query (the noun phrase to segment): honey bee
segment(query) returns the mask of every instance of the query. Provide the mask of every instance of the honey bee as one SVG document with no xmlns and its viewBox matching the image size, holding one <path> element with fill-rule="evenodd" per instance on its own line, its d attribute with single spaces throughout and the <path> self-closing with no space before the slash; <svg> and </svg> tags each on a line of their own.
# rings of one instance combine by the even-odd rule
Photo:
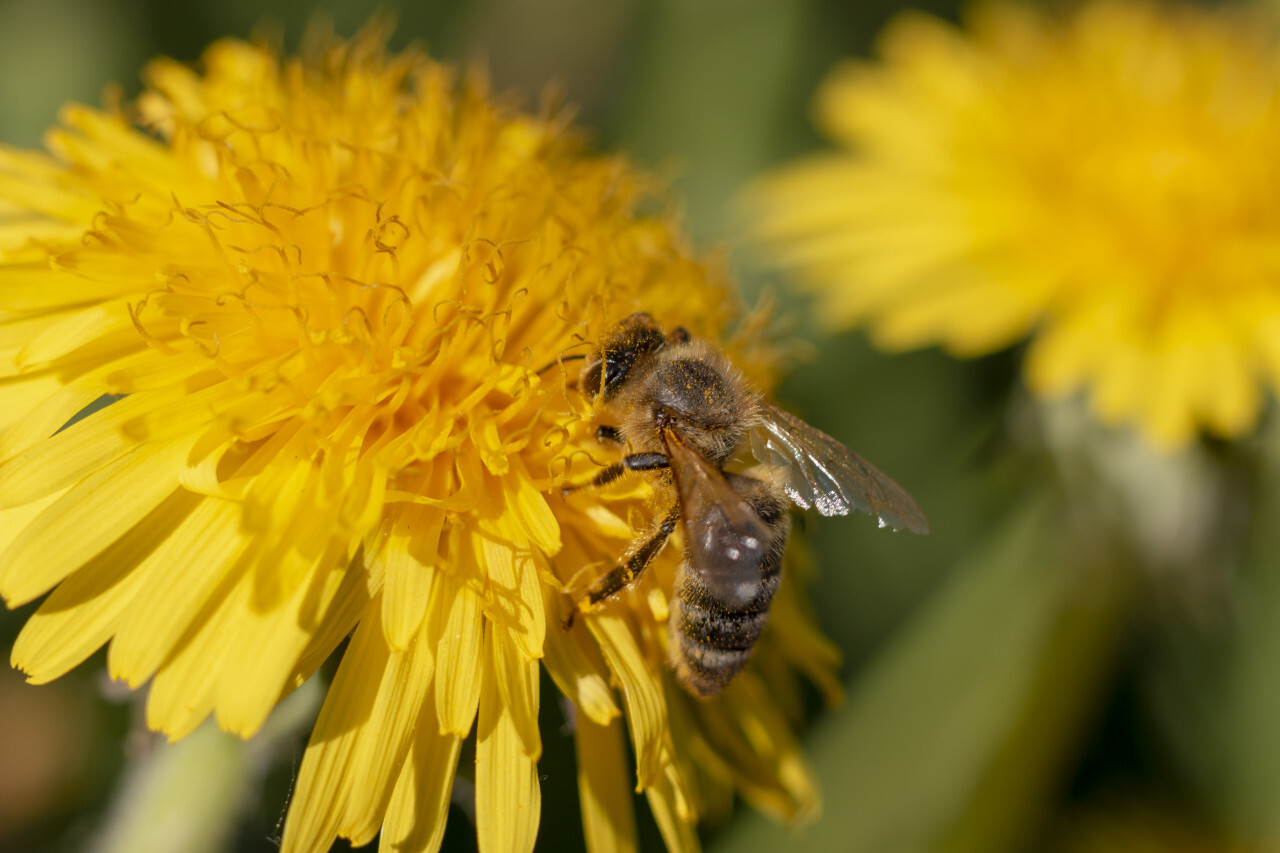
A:
<svg viewBox="0 0 1280 853">
<path fill-rule="evenodd" d="M 577 612 L 589 611 L 636 581 L 683 522 L 685 554 L 676 574 L 669 629 L 669 657 L 679 683 L 696 697 L 714 697 L 746 666 L 781 578 L 782 559 L 790 530 L 788 500 L 803 509 L 816 508 L 823 516 L 846 515 L 852 508 L 878 516 L 880 525 L 926 534 L 929 524 L 913 499 L 896 483 L 833 438 L 763 400 L 721 350 L 678 327 L 666 335 L 648 314 L 630 315 L 601 340 L 585 360 L 580 379 L 583 390 L 599 398 L 605 412 L 616 415 L 617 425 L 601 425 L 595 434 L 601 442 L 622 447 L 626 454 L 585 482 L 564 486 L 563 493 L 613 482 L 628 472 L 650 472 L 656 490 L 657 524 L 638 538 L 614 568 L 596 581 L 576 603 L 566 626 Z M 758 464 L 739 473 L 725 468 L 746 445 Z"/>
</svg>

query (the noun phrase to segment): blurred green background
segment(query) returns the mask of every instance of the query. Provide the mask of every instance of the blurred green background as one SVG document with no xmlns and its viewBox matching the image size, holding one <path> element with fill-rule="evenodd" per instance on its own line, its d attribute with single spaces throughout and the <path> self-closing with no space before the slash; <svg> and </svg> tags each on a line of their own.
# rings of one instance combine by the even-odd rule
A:
<svg viewBox="0 0 1280 853">
<path fill-rule="evenodd" d="M 705 828 L 711 849 L 848 851 L 1096 851 L 1280 849 L 1280 699 L 1272 653 L 1280 629 L 1279 538 L 1259 523 L 1277 510 L 1273 439 L 1200 447 L 1177 459 L 1160 459 L 1122 438 L 1093 436 L 1070 409 L 1038 409 L 1023 397 L 1017 351 L 961 363 L 933 350 L 892 357 L 873 352 L 860 334 L 820 339 L 807 318 L 806 300 L 761 266 L 734 230 L 733 199 L 752 175 L 820 145 L 808 122 L 808 101 L 823 72 L 842 56 L 865 54 L 899 3 L 807 0 L 438 0 L 399 6 L 395 46 L 420 40 L 440 59 L 487 61 L 497 87 L 536 95 L 551 80 L 562 86 L 599 143 L 673 176 L 695 238 L 707 249 L 728 244 L 749 305 L 771 287 L 798 337 L 813 339 L 812 358 L 794 366 L 779 395 L 794 410 L 862 453 L 910 490 L 932 520 L 932 536 L 889 535 L 865 517 L 810 520 L 806 533 L 820 567 L 814 594 L 823 628 L 845 652 L 846 703 L 816 712 L 807 741 L 825 793 L 825 817 L 799 831 L 774 827 L 742 806 L 727 826 Z M 274 25 L 291 47 L 316 11 L 329 13 L 339 34 L 352 34 L 374 9 L 366 4 L 231 0 L 180 5 L 152 0 L 1 0 L 0 5 L 0 141 L 34 146 L 68 99 L 98 103 L 107 81 L 136 94 L 140 67 L 157 53 L 193 62 L 210 40 Z M 164 783 L 164 749 L 140 731 L 136 701 L 106 683 L 100 657 L 53 685 L 30 689 L 14 671 L 0 671 L 0 850 L 143 850 L 111 807 L 123 792 Z M 190 850 L 271 851 L 314 706 L 302 702 L 251 749 L 235 751 L 208 731 L 184 749 L 210 749 L 207 761 L 241 761 L 245 788 L 229 809 L 189 821 Z M 546 702 L 541 850 L 582 849 L 571 739 L 556 702 Z M 1187 523 L 1209 525 L 1200 547 L 1153 558 L 1134 529 L 1179 530 Z M 182 822 L 189 803 L 214 795 L 176 787 L 163 804 L 165 819 Z M 468 850 L 475 844 L 465 813 L 454 808 L 444 849 Z M 10 643 L 32 608 L 0 613 L 0 636 Z M 1115 484 L 1116 458 L 1136 471 L 1137 493 Z M 645 848 L 662 847 L 651 821 L 641 818 Z M 923 7 L 953 19 L 957 8 L 946 3 Z"/>
</svg>

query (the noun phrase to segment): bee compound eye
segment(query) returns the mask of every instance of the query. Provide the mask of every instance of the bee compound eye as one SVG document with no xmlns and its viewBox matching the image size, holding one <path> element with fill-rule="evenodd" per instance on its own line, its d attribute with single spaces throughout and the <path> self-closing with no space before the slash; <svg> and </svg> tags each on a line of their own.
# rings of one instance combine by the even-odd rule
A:
<svg viewBox="0 0 1280 853">
<path fill-rule="evenodd" d="M 610 359 L 605 366 L 605 387 L 610 389 L 616 386 L 626 375 L 630 366 L 630 360 L 614 359 Z"/>
<path fill-rule="evenodd" d="M 584 391 L 594 396 L 601 393 L 602 362 L 598 359 L 593 359 L 588 362 L 581 375 L 581 386 Z"/>
</svg>

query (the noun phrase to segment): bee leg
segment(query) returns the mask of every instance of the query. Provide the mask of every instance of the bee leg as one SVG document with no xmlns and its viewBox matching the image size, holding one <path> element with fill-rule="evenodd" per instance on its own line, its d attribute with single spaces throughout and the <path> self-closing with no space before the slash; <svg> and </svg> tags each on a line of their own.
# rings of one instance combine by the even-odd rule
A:
<svg viewBox="0 0 1280 853">
<path fill-rule="evenodd" d="M 678 505 L 669 511 L 653 534 L 641 544 L 622 562 L 592 585 L 580 601 L 574 605 L 563 625 L 565 630 L 571 628 L 578 613 L 589 611 L 601 602 L 615 595 L 635 582 L 658 554 L 676 528 L 680 518 L 680 511 Z"/>
<path fill-rule="evenodd" d="M 628 455 L 618 462 L 603 468 L 588 481 L 580 483 L 561 486 L 561 496 L 566 495 L 583 488 L 604 486 L 616 480 L 629 471 L 641 471 L 665 469 L 669 466 L 668 456 L 660 453 L 640 453 Z"/>
</svg>

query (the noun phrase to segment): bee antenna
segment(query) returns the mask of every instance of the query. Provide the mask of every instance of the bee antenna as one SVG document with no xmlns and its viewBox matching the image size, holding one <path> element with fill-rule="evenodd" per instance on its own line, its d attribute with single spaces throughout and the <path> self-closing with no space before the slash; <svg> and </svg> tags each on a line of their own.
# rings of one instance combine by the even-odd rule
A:
<svg viewBox="0 0 1280 853">
<path fill-rule="evenodd" d="M 569 361 L 581 360 L 586 358 L 586 354 L 575 354 L 562 356 L 544 366 L 536 371 L 536 375 L 541 375 L 551 368 Z"/>
</svg>

